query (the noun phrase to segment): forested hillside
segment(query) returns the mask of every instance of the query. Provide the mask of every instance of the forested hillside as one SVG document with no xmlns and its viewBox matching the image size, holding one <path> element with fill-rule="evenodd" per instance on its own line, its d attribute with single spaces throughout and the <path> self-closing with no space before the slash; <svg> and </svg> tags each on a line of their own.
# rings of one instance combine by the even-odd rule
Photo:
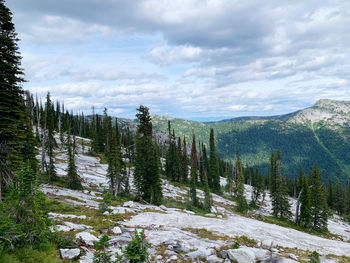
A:
<svg viewBox="0 0 350 263">
<path fill-rule="evenodd" d="M 153 123 L 156 129 L 166 131 L 169 118 L 173 128 L 179 136 L 185 136 L 189 139 L 193 130 L 199 141 L 208 142 L 210 128 L 214 129 L 217 142 L 217 150 L 219 157 L 228 160 L 233 160 L 237 149 L 241 152 L 243 163 L 250 166 L 255 166 L 265 173 L 268 172 L 270 153 L 280 147 L 284 159 L 285 167 L 285 175 L 290 178 L 298 176 L 299 167 L 308 172 L 314 163 L 318 164 L 324 175 L 324 180 L 339 174 L 344 182 L 350 171 L 350 131 L 349 126 L 350 118 L 348 102 L 342 101 L 321 100 L 312 107 L 290 114 L 272 117 L 256 117 L 238 118 L 216 122 L 205 123 L 157 116 L 153 116 Z"/>
</svg>

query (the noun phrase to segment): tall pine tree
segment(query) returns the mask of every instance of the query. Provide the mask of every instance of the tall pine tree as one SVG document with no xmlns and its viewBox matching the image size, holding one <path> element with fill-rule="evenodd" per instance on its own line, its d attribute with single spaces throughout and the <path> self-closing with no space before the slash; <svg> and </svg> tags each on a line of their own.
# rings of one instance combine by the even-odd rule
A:
<svg viewBox="0 0 350 263">
<path fill-rule="evenodd" d="M 218 159 L 217 159 L 215 143 L 214 136 L 214 131 L 211 127 L 210 132 L 210 146 L 209 165 L 209 172 L 208 177 L 209 185 L 212 190 L 213 191 L 217 193 L 221 193 L 220 180 L 219 170 L 218 163 Z"/>
<path fill-rule="evenodd" d="M 134 182 L 135 186 L 138 191 L 139 195 L 146 201 L 157 205 L 161 204 L 162 200 L 162 191 L 159 167 L 159 159 L 157 145 L 153 142 L 152 137 L 152 126 L 151 117 L 149 113 L 149 109 L 141 105 L 137 110 L 140 112 L 136 114 L 139 123 L 137 133 L 136 146 L 135 167 L 134 178 Z"/>
</svg>

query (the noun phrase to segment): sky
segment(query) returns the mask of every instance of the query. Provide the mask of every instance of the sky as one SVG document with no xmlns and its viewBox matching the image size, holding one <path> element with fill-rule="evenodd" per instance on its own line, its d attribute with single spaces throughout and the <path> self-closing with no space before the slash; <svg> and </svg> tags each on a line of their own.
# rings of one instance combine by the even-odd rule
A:
<svg viewBox="0 0 350 263">
<path fill-rule="evenodd" d="M 6 4 L 11 10 L 20 42 L 18 43 L 22 57 L 22 64 L 27 82 L 22 85 L 43 100 L 49 90 L 53 99 L 64 102 L 66 108 L 90 114 L 93 105 L 97 113 L 107 106 L 109 115 L 130 118 L 134 118 L 138 105 L 149 106 L 151 114 L 166 115 L 180 118 L 204 121 L 225 119 L 240 116 L 263 116 L 289 113 L 312 105 L 319 99 L 350 100 L 350 1 L 302 0 L 287 1 L 283 0 L 162 0 L 7 0 Z"/>
</svg>

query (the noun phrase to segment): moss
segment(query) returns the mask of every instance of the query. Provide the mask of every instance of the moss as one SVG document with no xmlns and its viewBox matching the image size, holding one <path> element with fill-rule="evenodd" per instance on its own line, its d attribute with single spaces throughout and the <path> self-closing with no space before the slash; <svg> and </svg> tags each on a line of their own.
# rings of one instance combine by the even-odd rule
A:
<svg viewBox="0 0 350 263">
<path fill-rule="evenodd" d="M 193 228 L 184 228 L 181 230 L 188 231 L 197 235 L 202 238 L 205 238 L 213 240 L 221 240 L 226 241 L 230 239 L 230 237 L 225 235 L 219 235 L 215 234 L 212 232 L 208 231 L 208 230 L 203 228 L 199 229 Z"/>
</svg>

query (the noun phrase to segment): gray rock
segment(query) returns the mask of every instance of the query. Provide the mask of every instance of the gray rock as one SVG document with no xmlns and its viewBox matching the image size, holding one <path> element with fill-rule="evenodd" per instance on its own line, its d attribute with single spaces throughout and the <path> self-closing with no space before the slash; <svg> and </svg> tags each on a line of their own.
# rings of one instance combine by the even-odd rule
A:
<svg viewBox="0 0 350 263">
<path fill-rule="evenodd" d="M 271 254 L 269 257 L 261 261 L 261 263 L 282 263 L 286 260 L 284 258 L 274 254 Z"/>
<path fill-rule="evenodd" d="M 207 257 L 207 262 L 210 263 L 221 263 L 222 261 L 223 260 L 219 258 L 215 255 L 209 255 L 211 256 Z"/>
<path fill-rule="evenodd" d="M 115 234 L 121 234 L 122 232 L 120 228 L 121 227 L 115 226 L 111 231 Z"/>
<path fill-rule="evenodd" d="M 223 259 L 227 259 L 228 257 L 228 252 L 224 250 L 222 250 L 221 252 L 220 250 L 220 255 Z"/>
<path fill-rule="evenodd" d="M 169 250 L 171 250 L 177 253 L 181 252 L 182 251 L 183 251 L 181 243 L 179 241 L 175 241 L 169 240 L 163 243 L 167 246 L 168 251 Z"/>
<path fill-rule="evenodd" d="M 80 254 L 80 249 L 76 248 L 77 249 L 60 249 L 60 254 L 62 259 L 73 259 L 79 256 Z"/>
<path fill-rule="evenodd" d="M 228 255 L 229 259 L 237 262 L 238 263 L 254 263 L 255 261 L 255 254 L 250 250 L 246 248 L 241 248 L 237 249 L 233 249 L 227 250 Z"/>
</svg>

